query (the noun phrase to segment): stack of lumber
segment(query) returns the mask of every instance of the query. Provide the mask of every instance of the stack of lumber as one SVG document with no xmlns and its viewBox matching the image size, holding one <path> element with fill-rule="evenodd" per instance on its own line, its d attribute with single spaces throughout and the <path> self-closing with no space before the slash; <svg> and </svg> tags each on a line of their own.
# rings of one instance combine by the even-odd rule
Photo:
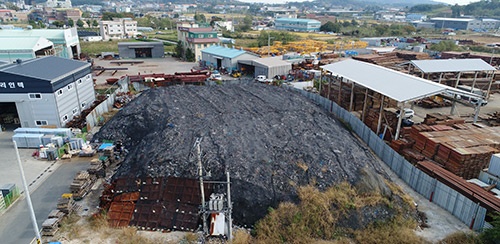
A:
<svg viewBox="0 0 500 244">
<path fill-rule="evenodd" d="M 81 171 L 76 174 L 76 175 L 73 181 L 70 186 L 70 190 L 73 195 L 73 199 L 77 200 L 81 200 L 90 190 L 92 186 L 93 182 L 93 180 L 89 173 L 86 171 Z"/>
<path fill-rule="evenodd" d="M 42 237 L 46 238 L 49 237 L 53 237 L 55 234 L 59 229 L 59 225 L 60 219 L 56 218 L 47 218 L 42 224 L 42 232 L 41 230 Z"/>
<path fill-rule="evenodd" d="M 66 214 L 69 214 L 73 212 L 75 205 L 75 203 L 72 197 L 68 197 L 70 198 L 61 198 L 58 200 L 57 207 L 58 210 Z"/>
<path fill-rule="evenodd" d="M 93 159 L 92 158 L 90 167 L 87 170 L 87 172 L 91 175 L 95 176 L 97 178 L 105 176 L 105 171 L 103 167 L 103 162 L 99 159 Z"/>
<path fill-rule="evenodd" d="M 396 113 L 397 110 L 393 108 L 386 108 L 383 113 L 381 127 L 382 131 L 386 124 L 391 131 L 395 131 L 397 126 L 398 119 Z M 375 108 L 367 111 L 364 122 L 372 131 L 376 131 L 377 129 L 378 121 L 380 113 L 379 114 L 380 109 L 379 108 Z"/>
<path fill-rule="evenodd" d="M 435 161 L 453 173 L 466 179 L 474 178 L 478 176 L 480 171 L 486 167 L 490 159 L 492 154 L 499 152 L 500 146 L 500 127 L 472 128 L 468 126 L 456 126 L 436 125 L 432 126 L 424 125 L 412 126 L 412 131 L 409 136 L 414 139 L 413 149 L 419 152 L 427 158 Z"/>
<path fill-rule="evenodd" d="M 496 111 L 496 112 L 485 114 L 487 115 L 480 116 L 481 122 L 486 124 L 490 126 L 500 126 L 500 111 Z"/>
<path fill-rule="evenodd" d="M 429 125 L 448 125 L 452 126 L 458 124 L 463 124 L 466 122 L 465 119 L 455 116 L 451 116 L 445 115 L 438 113 L 428 113 L 424 119 L 423 123 Z"/>
</svg>

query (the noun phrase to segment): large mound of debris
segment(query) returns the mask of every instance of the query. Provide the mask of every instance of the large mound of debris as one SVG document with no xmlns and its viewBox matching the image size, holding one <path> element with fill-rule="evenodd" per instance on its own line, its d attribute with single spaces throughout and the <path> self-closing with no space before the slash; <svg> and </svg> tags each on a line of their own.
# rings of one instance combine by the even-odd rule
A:
<svg viewBox="0 0 500 244">
<path fill-rule="evenodd" d="M 152 89 L 145 92 L 126 106 L 94 136 L 94 140 L 121 140 L 129 152 L 115 177 L 198 177 L 197 154 L 194 145 L 197 139 L 201 138 L 202 159 L 206 180 L 224 180 L 226 169 L 231 173 L 231 185 L 235 223 L 251 225 L 264 216 L 270 206 L 275 206 L 282 201 L 293 201 L 297 199 L 296 186 L 312 184 L 321 189 L 345 181 L 362 187 L 367 191 L 379 191 L 386 196 L 392 194 L 380 176 L 385 174 L 379 163 L 364 145 L 360 144 L 342 123 L 298 93 L 277 87 L 258 84 L 243 85 L 195 86 L 176 86 Z"/>
</svg>

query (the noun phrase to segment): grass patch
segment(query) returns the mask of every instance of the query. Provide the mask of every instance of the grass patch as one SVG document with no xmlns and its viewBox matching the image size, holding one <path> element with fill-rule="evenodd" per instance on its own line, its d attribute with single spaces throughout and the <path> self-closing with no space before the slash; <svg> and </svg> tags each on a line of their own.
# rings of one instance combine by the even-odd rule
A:
<svg viewBox="0 0 500 244">
<path fill-rule="evenodd" d="M 82 229 L 80 224 L 77 223 L 81 220 L 81 217 L 75 214 L 70 214 L 63 218 L 63 219 L 60 224 L 60 230 L 61 232 L 66 234 L 68 238 L 69 239 L 80 238 L 82 235 L 81 231 Z"/>
<path fill-rule="evenodd" d="M 483 243 L 477 234 L 472 232 L 456 232 L 454 233 L 449 235 L 442 240 L 436 243 L 441 244 L 481 244 Z"/>
<path fill-rule="evenodd" d="M 268 215 L 256 224 L 254 240 L 242 234 L 242 243 L 369 243 L 423 243 L 422 239 L 415 235 L 414 230 L 417 224 L 415 220 L 397 216 L 386 221 L 371 224 L 360 230 L 355 230 L 338 227 L 337 223 L 343 219 L 351 218 L 353 214 L 368 206 L 378 205 L 388 207 L 393 203 L 379 193 L 365 193 L 361 195 L 357 193 L 357 189 L 347 182 L 333 186 L 322 192 L 312 186 L 305 186 L 298 189 L 299 204 L 295 204 L 287 202 L 281 203 L 277 209 L 270 209 Z"/>
</svg>

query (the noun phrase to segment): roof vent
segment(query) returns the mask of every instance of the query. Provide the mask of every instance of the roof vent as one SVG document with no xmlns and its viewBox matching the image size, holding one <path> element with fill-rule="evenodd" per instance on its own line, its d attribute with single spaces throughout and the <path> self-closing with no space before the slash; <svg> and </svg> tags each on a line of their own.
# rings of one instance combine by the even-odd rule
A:
<svg viewBox="0 0 500 244">
<path fill-rule="evenodd" d="M 20 59 L 16 59 L 16 63 L 19 64 L 23 63 L 22 62 L 22 60 Z"/>
</svg>

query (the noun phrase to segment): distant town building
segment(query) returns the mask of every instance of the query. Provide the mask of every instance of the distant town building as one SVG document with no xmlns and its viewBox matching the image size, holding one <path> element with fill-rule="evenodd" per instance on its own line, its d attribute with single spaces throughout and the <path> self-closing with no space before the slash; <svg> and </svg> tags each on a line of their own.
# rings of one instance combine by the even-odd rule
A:
<svg viewBox="0 0 500 244">
<path fill-rule="evenodd" d="M 46 7 L 57 8 L 72 8 L 72 5 L 71 0 L 47 0 L 47 2 L 45 4 Z"/>
<path fill-rule="evenodd" d="M 110 21 L 99 21 L 100 30 L 100 34 L 104 40 L 117 39 L 121 39 L 134 37 L 138 33 L 137 26 L 137 21 L 135 21 L 130 18 L 124 18 Z"/>
<path fill-rule="evenodd" d="M 414 27 L 418 29 L 419 28 L 435 28 L 435 23 L 431 22 L 416 21 L 412 21 L 414 22 L 411 22 Z"/>
<path fill-rule="evenodd" d="M 216 44 L 220 41 L 217 36 L 217 32 L 210 28 L 198 28 L 197 24 L 185 22 L 181 22 L 177 24 L 178 34 L 178 39 L 181 43 L 184 49 L 185 50 L 190 49 L 195 55 L 195 61 L 199 61 L 201 58 L 201 50 Z"/>
<path fill-rule="evenodd" d="M 0 22 L 4 23 L 6 22 L 10 22 L 27 21 L 28 19 L 28 12 L 25 12 L 7 9 L 0 9 Z"/>
<path fill-rule="evenodd" d="M 234 32 L 234 28 L 233 23 L 232 21 L 215 21 L 215 26 L 213 27 L 221 31 L 224 30 L 232 32 Z"/>
<path fill-rule="evenodd" d="M 317 20 L 309 19 L 294 19 L 284 18 L 280 18 L 275 20 L 275 29 L 278 30 L 296 31 L 301 32 L 318 32 L 321 26 L 321 22 Z"/>
<path fill-rule="evenodd" d="M 201 59 L 203 64 L 207 66 L 211 66 L 217 69 L 223 68 L 230 72 L 238 69 L 238 62 L 242 60 L 251 60 L 259 58 L 257 54 L 250 53 L 240 49 L 229 48 L 222 46 L 214 45 L 201 51 L 202 55 Z"/>
<path fill-rule="evenodd" d="M 336 18 L 335 16 L 325 15 L 307 14 L 306 17 L 308 19 L 312 19 L 320 21 L 322 25 L 330 21 L 331 22 L 335 23 L 336 22 Z"/>
<path fill-rule="evenodd" d="M 415 13 L 411 13 L 406 15 L 406 21 L 410 22 L 415 21 L 426 21 L 427 19 L 427 15 Z"/>
</svg>

